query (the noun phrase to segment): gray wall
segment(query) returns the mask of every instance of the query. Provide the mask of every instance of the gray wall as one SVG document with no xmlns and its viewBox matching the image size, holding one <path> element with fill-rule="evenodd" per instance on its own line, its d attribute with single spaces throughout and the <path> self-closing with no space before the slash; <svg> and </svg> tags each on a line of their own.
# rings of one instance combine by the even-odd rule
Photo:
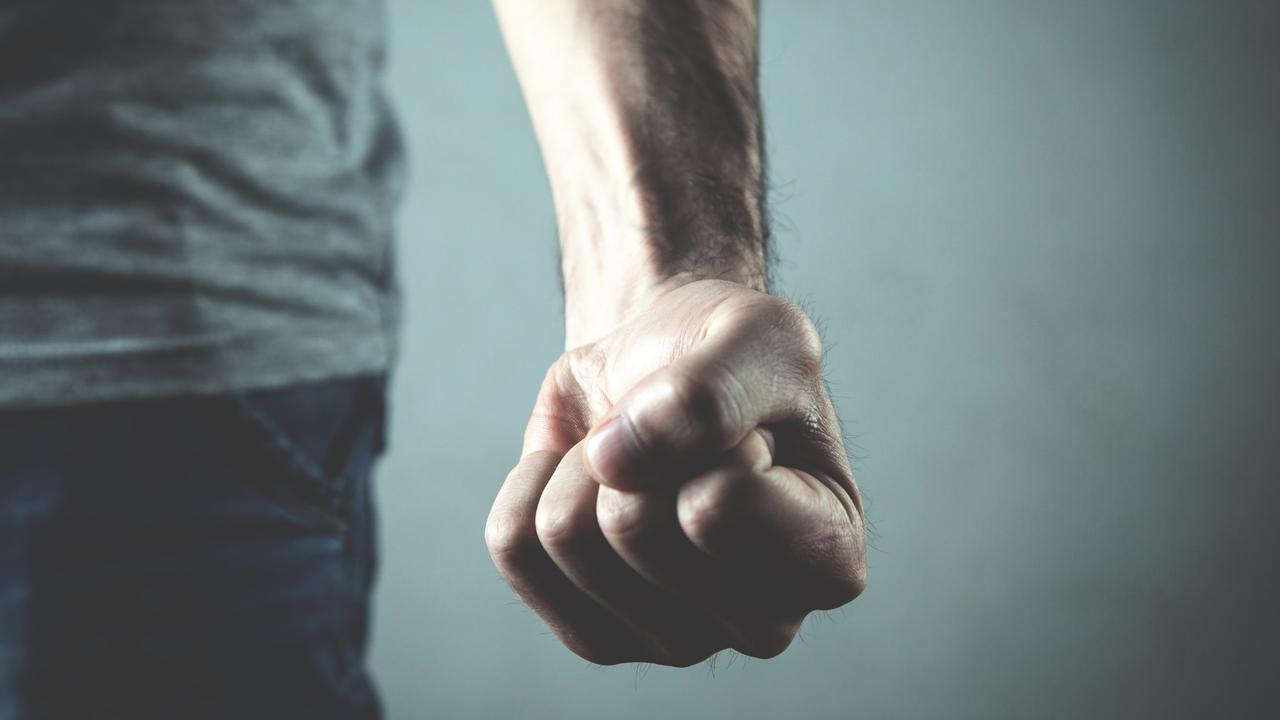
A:
<svg viewBox="0 0 1280 720">
<path fill-rule="evenodd" d="M 776 193 L 781 289 L 811 305 L 825 326 L 831 380 L 853 446 L 874 532 L 868 593 L 846 609 L 810 619 L 801 642 L 775 661 L 738 661 L 684 670 L 592 667 L 565 651 L 500 582 L 482 545 L 482 526 L 492 497 L 513 461 L 538 382 L 562 344 L 551 204 L 530 127 L 487 2 L 394 0 L 393 81 L 412 147 L 415 182 L 402 217 L 401 260 L 408 307 L 404 351 L 395 390 L 393 446 L 380 475 L 384 558 L 373 659 L 392 717 L 697 718 L 1231 716 L 1257 706 L 1276 665 L 1268 646 L 1275 638 L 1278 455 L 1277 206 L 1279 200 L 1276 3 L 1136 1 L 764 2 L 762 69 Z"/>
</svg>

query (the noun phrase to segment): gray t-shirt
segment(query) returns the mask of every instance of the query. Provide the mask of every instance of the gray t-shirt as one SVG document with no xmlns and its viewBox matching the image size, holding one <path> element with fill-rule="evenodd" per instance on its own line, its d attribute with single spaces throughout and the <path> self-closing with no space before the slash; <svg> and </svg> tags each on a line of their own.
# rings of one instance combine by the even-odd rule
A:
<svg viewBox="0 0 1280 720">
<path fill-rule="evenodd" d="M 382 0 L 0 0 L 0 407 L 64 404 L 144 396 L 217 392 L 384 371 L 394 356 L 395 301 L 391 223 L 403 180 L 399 136 L 381 90 L 385 27 Z"/>
</svg>

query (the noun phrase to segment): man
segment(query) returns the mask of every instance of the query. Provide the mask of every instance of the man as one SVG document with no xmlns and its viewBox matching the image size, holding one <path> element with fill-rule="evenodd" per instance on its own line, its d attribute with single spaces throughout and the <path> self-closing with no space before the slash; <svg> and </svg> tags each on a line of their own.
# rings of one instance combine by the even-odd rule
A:
<svg viewBox="0 0 1280 720">
<path fill-rule="evenodd" d="M 391 256 L 392 214 L 401 186 L 400 143 L 379 83 L 384 36 L 378 0 L 12 0 L 0 6 L 0 423 L 0 717 L 364 718 L 378 716 L 378 703 L 363 664 L 374 557 L 370 474 L 382 446 L 385 379 L 394 356 L 395 302 Z M 814 326 L 795 305 L 768 294 L 761 129 L 756 81 L 756 9 L 750 0 L 496 0 L 498 15 L 542 147 L 560 226 L 566 301 L 566 352 L 548 371 L 525 434 L 522 458 L 498 491 L 484 536 L 500 573 L 573 651 L 593 662 L 695 663 L 726 647 L 764 658 L 785 650 L 806 613 L 851 601 L 865 583 L 862 511 L 830 400 L 820 378 L 821 348 Z"/>
</svg>

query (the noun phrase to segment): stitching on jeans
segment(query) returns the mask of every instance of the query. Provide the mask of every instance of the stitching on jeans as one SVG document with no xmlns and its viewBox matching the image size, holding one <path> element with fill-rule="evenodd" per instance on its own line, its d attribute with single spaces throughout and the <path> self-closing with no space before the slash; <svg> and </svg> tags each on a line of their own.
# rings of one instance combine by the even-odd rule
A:
<svg viewBox="0 0 1280 720">
<path fill-rule="evenodd" d="M 339 468 L 328 469 L 328 458 L 318 463 L 291 439 L 291 435 L 267 413 L 257 406 L 251 393 L 238 391 L 230 394 L 239 415 L 246 421 L 266 431 L 267 438 L 258 440 L 262 449 L 278 452 L 290 472 L 305 475 L 326 508 L 333 509 L 348 501 L 348 496 L 354 483 L 360 482 L 360 468 L 347 461 Z M 374 441 L 377 455 L 385 448 L 385 404 L 385 379 L 372 377 L 360 379 L 357 398 L 350 421 L 364 427 L 371 421 L 377 423 Z M 351 437 L 342 432 L 343 442 L 348 445 L 355 442 L 363 432 Z M 354 451 L 354 447 L 345 447 L 347 456 Z"/>
<path fill-rule="evenodd" d="M 242 410 L 250 415 L 252 419 L 268 431 L 270 443 L 287 457 L 291 463 L 299 468 L 313 479 L 318 481 L 324 486 L 326 494 L 333 495 L 333 488 L 322 467 L 318 466 L 288 438 L 288 434 L 267 415 L 254 406 L 251 400 L 241 395 L 237 397 L 238 405 Z"/>
</svg>

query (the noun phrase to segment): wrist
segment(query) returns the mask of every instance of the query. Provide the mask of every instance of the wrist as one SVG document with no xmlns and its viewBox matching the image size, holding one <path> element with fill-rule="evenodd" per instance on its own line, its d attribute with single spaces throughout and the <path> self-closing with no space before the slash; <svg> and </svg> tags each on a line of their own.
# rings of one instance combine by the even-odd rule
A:
<svg viewBox="0 0 1280 720">
<path fill-rule="evenodd" d="M 636 275 L 619 277 L 613 282 L 604 281 L 598 276 L 582 283 L 574 283 L 567 275 L 565 279 L 565 349 L 568 350 L 598 340 L 646 311 L 663 296 L 690 283 L 707 280 L 717 280 L 731 283 L 762 292 L 768 292 L 762 274 L 744 271 L 713 272 L 706 270 L 700 272 L 681 272 L 643 277 Z"/>
<path fill-rule="evenodd" d="M 697 280 L 723 280 L 764 292 L 768 292 L 768 254 L 758 176 L 750 173 L 740 185 L 714 180 L 702 172 L 679 177 L 653 169 L 666 163 L 662 156 L 653 152 L 647 165 L 635 162 L 636 154 L 623 142 L 614 147 L 629 148 L 594 164 L 578 165 L 565 154 L 549 166 L 561 244 L 566 318 L 566 350 L 602 337 L 642 311 L 660 295 Z"/>
</svg>

